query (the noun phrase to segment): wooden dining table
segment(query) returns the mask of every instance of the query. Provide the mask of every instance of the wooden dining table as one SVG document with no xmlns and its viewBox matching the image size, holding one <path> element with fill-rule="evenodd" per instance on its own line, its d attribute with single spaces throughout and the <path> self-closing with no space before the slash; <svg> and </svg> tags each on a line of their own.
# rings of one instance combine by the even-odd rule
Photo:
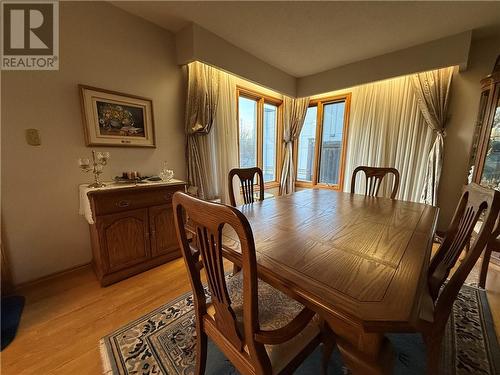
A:
<svg viewBox="0 0 500 375">
<path fill-rule="evenodd" d="M 354 374 L 380 374 L 391 373 L 393 364 L 392 348 L 384 334 L 408 329 L 419 315 L 422 301 L 428 300 L 426 277 L 439 208 L 417 203 L 345 193 L 323 189 L 308 189 L 293 194 L 266 200 L 238 207 L 248 220 L 252 228 L 256 247 L 259 278 L 285 293 L 319 314 L 327 323 L 336 336 L 336 341 L 345 363 Z M 223 240 L 224 256 L 236 264 L 242 264 L 236 233 L 230 228 L 225 228 Z"/>
</svg>

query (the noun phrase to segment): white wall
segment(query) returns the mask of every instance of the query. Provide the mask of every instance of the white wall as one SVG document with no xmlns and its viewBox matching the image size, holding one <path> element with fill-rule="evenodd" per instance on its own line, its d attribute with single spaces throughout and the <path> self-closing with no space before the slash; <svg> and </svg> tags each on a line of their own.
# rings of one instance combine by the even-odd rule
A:
<svg viewBox="0 0 500 375">
<path fill-rule="evenodd" d="M 297 79 L 297 96 L 302 97 L 364 84 L 429 70 L 457 65 L 463 69 L 466 68 L 472 33 L 468 31 L 463 33 L 440 39 L 383 55 L 360 61 L 308 76 Z"/>
<path fill-rule="evenodd" d="M 438 226 L 440 230 L 445 230 L 453 214 L 461 193 L 461 187 L 465 183 L 468 170 L 468 164 L 473 134 L 480 98 L 480 80 L 491 73 L 496 59 L 500 52 L 500 34 L 495 37 L 473 41 L 470 52 L 468 70 L 457 74 L 453 78 L 449 110 L 451 118 L 447 126 L 445 142 L 444 164 L 439 192 L 438 201 L 441 211 Z"/>
<path fill-rule="evenodd" d="M 153 98 L 157 149 L 119 148 L 99 148 L 111 152 L 110 166 L 105 169 L 104 178 L 109 179 L 125 170 L 138 170 L 145 174 L 157 173 L 163 160 L 167 160 L 180 179 L 185 177 L 183 118 L 184 114 L 184 82 L 181 68 L 176 64 L 174 36 L 169 32 L 106 3 L 60 2 L 60 71 L 2 71 L 1 91 L 2 121 L 2 186 L 3 246 L 8 251 L 16 284 L 89 262 L 91 254 L 87 224 L 78 213 L 78 184 L 91 180 L 92 176 L 83 174 L 78 168 L 77 159 L 81 156 L 89 156 L 92 149 L 85 147 L 79 97 L 77 87 L 80 83 L 117 91 Z M 40 128 L 42 145 L 37 147 L 27 145 L 24 138 L 25 128 Z"/>
<path fill-rule="evenodd" d="M 296 96 L 296 78 L 263 61 L 196 24 L 191 24 L 176 34 L 177 62 L 180 64 L 187 64 L 196 60 L 219 68 L 235 75 L 240 76 L 257 84 L 262 85 L 293 97 Z"/>
</svg>

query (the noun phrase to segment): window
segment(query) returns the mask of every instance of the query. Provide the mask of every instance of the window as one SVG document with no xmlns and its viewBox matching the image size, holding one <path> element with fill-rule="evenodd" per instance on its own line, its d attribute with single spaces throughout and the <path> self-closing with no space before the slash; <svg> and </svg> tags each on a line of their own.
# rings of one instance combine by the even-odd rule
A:
<svg viewBox="0 0 500 375">
<path fill-rule="evenodd" d="M 238 102 L 239 144 L 239 167 L 244 168 L 258 166 L 263 170 L 264 183 L 277 183 L 278 175 L 278 140 L 280 124 L 281 108 L 281 101 L 277 99 L 248 90 L 242 88 L 238 88 Z"/>
<path fill-rule="evenodd" d="M 244 168 L 256 166 L 257 164 L 257 101 L 243 97 L 239 97 L 239 139 L 240 167 Z"/>
<path fill-rule="evenodd" d="M 342 96 L 320 100 L 311 102 L 306 114 L 305 121 L 297 142 L 297 185 L 306 187 L 315 186 L 323 186 L 341 190 L 343 183 L 346 140 L 350 99 L 350 94 Z"/>
<path fill-rule="evenodd" d="M 307 111 L 303 127 L 299 136 L 298 147 L 298 161 L 297 180 L 312 182 L 313 166 L 315 152 L 316 134 L 316 129 L 317 107 L 309 107 Z"/>
</svg>

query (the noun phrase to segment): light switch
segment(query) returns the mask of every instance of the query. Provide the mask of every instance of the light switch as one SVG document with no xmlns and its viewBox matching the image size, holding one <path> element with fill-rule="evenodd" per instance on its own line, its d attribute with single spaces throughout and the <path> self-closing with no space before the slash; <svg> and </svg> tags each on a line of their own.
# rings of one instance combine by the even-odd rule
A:
<svg viewBox="0 0 500 375">
<path fill-rule="evenodd" d="M 41 140 L 40 136 L 39 131 L 38 129 L 26 129 L 26 140 L 28 144 L 33 146 L 37 146 L 41 145 Z"/>
</svg>

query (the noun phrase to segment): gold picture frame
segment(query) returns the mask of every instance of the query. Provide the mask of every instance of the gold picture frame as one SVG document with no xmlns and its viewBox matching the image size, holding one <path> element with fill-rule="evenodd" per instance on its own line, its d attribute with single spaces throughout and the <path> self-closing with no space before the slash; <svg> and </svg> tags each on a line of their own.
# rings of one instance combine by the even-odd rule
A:
<svg viewBox="0 0 500 375">
<path fill-rule="evenodd" d="M 151 99 L 79 84 L 85 140 L 87 146 L 141 147 L 156 147 L 154 129 L 153 103 Z"/>
</svg>

